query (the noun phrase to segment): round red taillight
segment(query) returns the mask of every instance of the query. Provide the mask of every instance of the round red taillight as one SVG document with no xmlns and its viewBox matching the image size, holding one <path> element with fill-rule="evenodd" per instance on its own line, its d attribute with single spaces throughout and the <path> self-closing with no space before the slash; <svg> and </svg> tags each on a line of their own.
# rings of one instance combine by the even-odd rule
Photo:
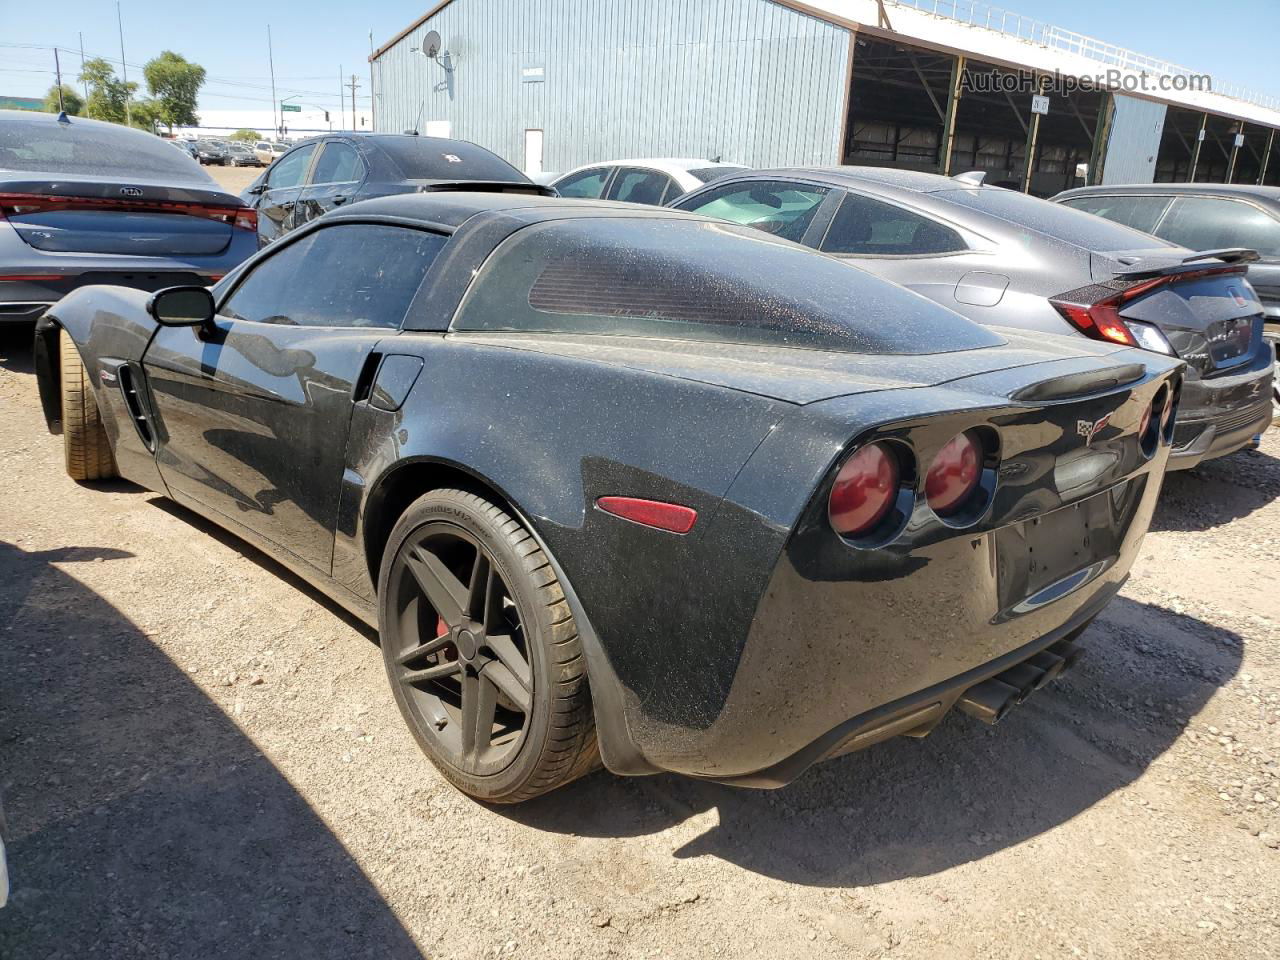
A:
<svg viewBox="0 0 1280 960">
<path fill-rule="evenodd" d="M 832 527 L 843 536 L 853 537 L 869 533 L 883 520 L 896 500 L 899 487 L 899 465 L 893 454 L 883 444 L 873 443 L 861 448 L 847 459 L 837 475 L 829 496 L 829 517 Z"/>
<path fill-rule="evenodd" d="M 945 515 L 955 512 L 962 507 L 977 485 L 981 474 L 983 457 L 981 445 L 971 431 L 956 436 L 943 447 L 934 458 L 926 476 L 926 495 L 928 503 L 936 514 Z"/>
</svg>

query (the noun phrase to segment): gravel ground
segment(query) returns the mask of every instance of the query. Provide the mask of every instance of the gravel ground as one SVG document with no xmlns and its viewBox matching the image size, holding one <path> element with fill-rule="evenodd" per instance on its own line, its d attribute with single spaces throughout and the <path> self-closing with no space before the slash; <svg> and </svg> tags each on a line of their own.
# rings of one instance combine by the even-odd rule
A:
<svg viewBox="0 0 1280 960">
<path fill-rule="evenodd" d="M 205 166 L 201 168 L 223 188 L 237 195 L 246 188 L 263 172 L 263 168 L 255 167 Z"/>
<path fill-rule="evenodd" d="M 0 780 L 11 832 L 12 904 L 0 913 L 0 956 L 6 960 L 297 957 L 972 957 L 1276 958 L 1280 935 L 1280 604 L 1272 573 L 1280 556 L 1280 435 L 1272 430 L 1261 448 L 1170 479 L 1132 581 L 1084 638 L 1091 653 L 1072 675 L 1031 700 L 996 729 L 954 714 L 927 740 L 897 740 L 821 766 L 780 792 L 740 790 L 666 776 L 625 780 L 600 772 L 519 809 L 488 809 L 456 794 L 419 753 L 395 711 L 371 634 L 264 556 L 160 497 L 123 483 L 81 487 L 63 475 L 59 440 L 46 435 L 38 410 L 26 335 L 0 333 L 0 442 L 9 481 L 0 515 Z"/>
</svg>

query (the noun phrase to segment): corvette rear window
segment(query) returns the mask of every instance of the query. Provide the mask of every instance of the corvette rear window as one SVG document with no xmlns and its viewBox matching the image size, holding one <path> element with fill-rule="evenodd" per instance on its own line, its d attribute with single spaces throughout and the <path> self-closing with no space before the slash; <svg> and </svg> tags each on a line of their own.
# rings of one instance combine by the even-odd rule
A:
<svg viewBox="0 0 1280 960">
<path fill-rule="evenodd" d="M 661 218 L 600 217 L 548 222 L 524 228 L 505 240 L 476 274 L 454 320 L 453 329 L 606 335 L 781 345 L 880 354 L 916 354 L 964 350 L 1003 343 L 999 336 L 928 300 L 849 265 L 745 227 L 723 223 Z"/>
</svg>

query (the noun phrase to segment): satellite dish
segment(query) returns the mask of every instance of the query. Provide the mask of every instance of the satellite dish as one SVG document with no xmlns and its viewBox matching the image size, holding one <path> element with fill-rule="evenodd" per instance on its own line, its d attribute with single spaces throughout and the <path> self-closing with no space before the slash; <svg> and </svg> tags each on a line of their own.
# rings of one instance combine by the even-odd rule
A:
<svg viewBox="0 0 1280 960">
<path fill-rule="evenodd" d="M 420 49 L 423 55 L 431 59 L 436 59 L 441 47 L 442 43 L 440 35 L 437 31 L 433 30 L 427 33 L 423 39 Z"/>
</svg>

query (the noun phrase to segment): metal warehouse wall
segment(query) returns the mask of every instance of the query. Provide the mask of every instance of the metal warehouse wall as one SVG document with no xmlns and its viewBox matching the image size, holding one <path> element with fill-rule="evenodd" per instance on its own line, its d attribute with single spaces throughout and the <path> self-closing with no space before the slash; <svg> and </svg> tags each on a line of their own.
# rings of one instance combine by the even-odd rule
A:
<svg viewBox="0 0 1280 960">
<path fill-rule="evenodd" d="M 1153 183 L 1157 157 L 1159 152 L 1167 108 L 1165 104 L 1124 95 L 1116 94 L 1114 98 L 1114 113 L 1103 166 L 1102 184 Z"/>
<path fill-rule="evenodd" d="M 765 0 L 454 0 L 383 53 L 374 64 L 377 130 L 395 132 L 414 128 L 425 134 L 430 121 L 448 121 L 451 135 L 479 143 L 523 167 L 525 129 L 544 130 L 544 170 L 561 172 L 588 162 L 635 156 L 715 157 L 757 166 L 839 162 L 850 38 L 848 31 Z M 434 28 L 456 64 L 452 77 L 437 63 L 412 50 Z"/>
</svg>

